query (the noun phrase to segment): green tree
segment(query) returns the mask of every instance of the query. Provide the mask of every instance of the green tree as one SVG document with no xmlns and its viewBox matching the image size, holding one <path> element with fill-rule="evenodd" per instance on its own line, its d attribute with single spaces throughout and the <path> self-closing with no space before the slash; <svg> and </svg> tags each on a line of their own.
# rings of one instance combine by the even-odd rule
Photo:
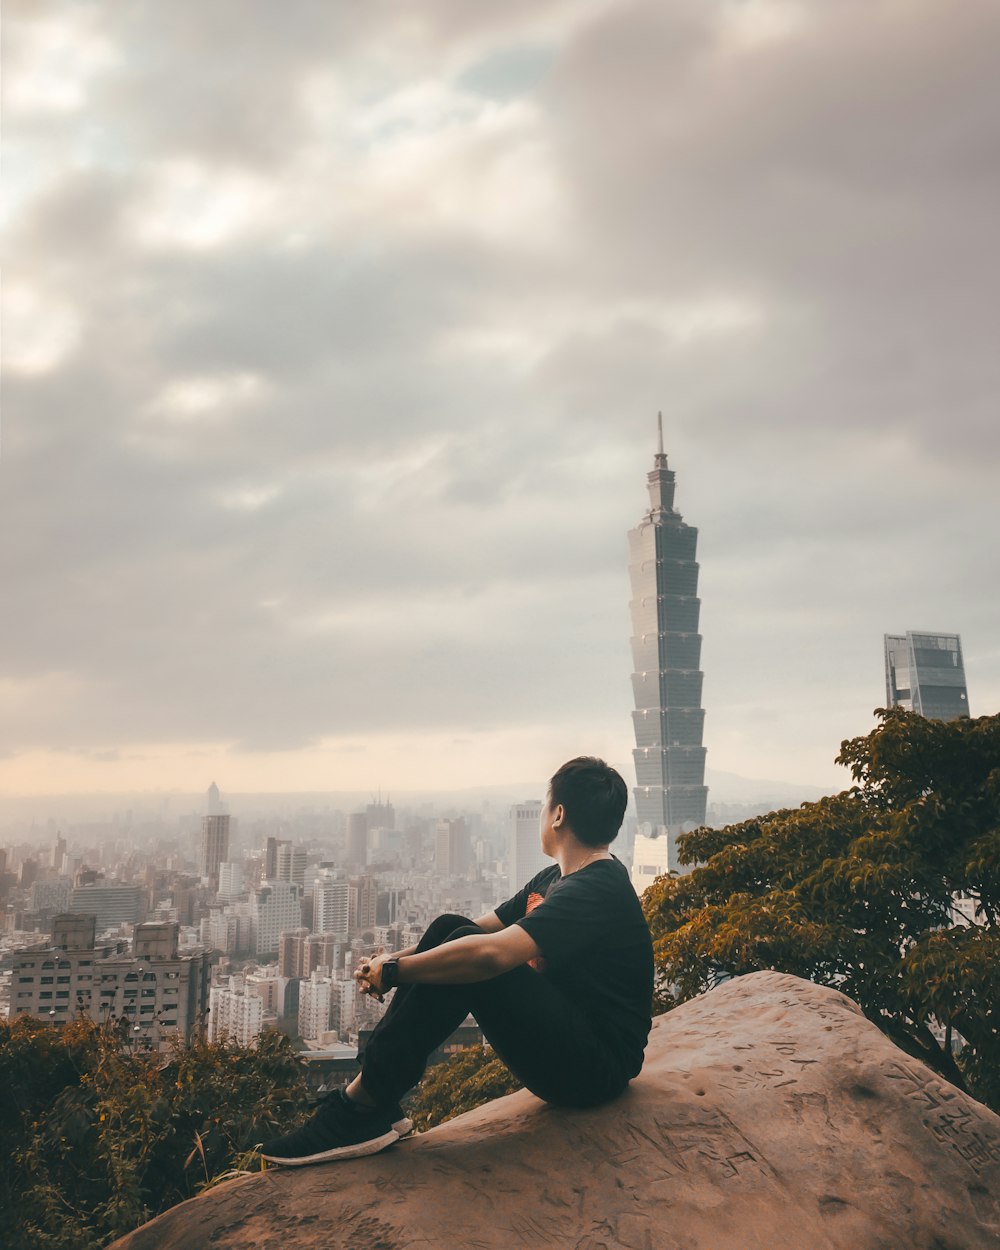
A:
<svg viewBox="0 0 1000 1250">
<path fill-rule="evenodd" d="M 283 1126 L 305 1099 L 301 1067 L 284 1035 L 265 1031 L 255 1049 L 227 1042 L 178 1046 L 167 1056 L 133 1050 L 118 1029 L 79 1019 L 61 1028 L 22 1017 L 0 1024 L 0 1121 L 5 1146 L 0 1198 L 7 1217 L 0 1231 L 0 1243 L 49 1250 L 95 1250 L 170 1206 L 200 1191 L 230 1170 L 245 1165 L 254 1144 Z"/>
<path fill-rule="evenodd" d="M 425 1130 L 490 1101 L 520 1089 L 521 1085 L 492 1050 L 484 1046 L 474 1046 L 429 1069 L 424 1079 L 407 1101 L 407 1111 L 418 1130 Z"/>
<path fill-rule="evenodd" d="M 897 1045 L 1000 1111 L 1000 716 L 939 722 L 896 709 L 877 713 L 881 722 L 871 734 L 843 742 L 837 761 L 850 769 L 855 784 L 845 792 L 718 830 L 700 829 L 679 839 L 681 863 L 696 865 L 688 875 L 661 877 L 644 894 L 644 907 L 655 940 L 658 1006 L 664 1011 L 734 976 L 766 968 L 788 972 L 846 992 Z M 978 923 L 970 924 L 955 909 L 958 896 L 970 901 Z"/>
</svg>

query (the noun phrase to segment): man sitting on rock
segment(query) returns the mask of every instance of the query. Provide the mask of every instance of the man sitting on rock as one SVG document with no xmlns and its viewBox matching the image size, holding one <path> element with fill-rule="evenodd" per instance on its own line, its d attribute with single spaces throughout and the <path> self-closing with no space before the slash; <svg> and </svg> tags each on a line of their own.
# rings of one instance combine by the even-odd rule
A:
<svg viewBox="0 0 1000 1250">
<path fill-rule="evenodd" d="M 395 991 L 389 1009 L 372 1034 L 362 1057 L 362 1072 L 344 1089 L 328 1095 L 305 1126 L 260 1146 L 262 1157 L 276 1164 L 301 1165 L 380 1152 L 413 1127 L 400 1108 L 401 1097 L 421 1079 L 429 1055 L 472 1013 L 496 1054 L 527 1088 L 547 1103 L 582 1108 L 616 1098 L 640 1071 L 649 1029 L 654 966 L 649 931 L 627 871 L 608 849 L 620 829 L 628 799 L 623 777 L 601 760 L 584 756 L 565 763 L 552 778 L 539 826 L 542 851 L 557 862 L 536 875 L 513 897 L 474 923 L 457 915 L 438 916 L 415 947 L 393 955 L 377 955 L 362 963 L 354 973 L 363 992 L 379 996 Z"/>
</svg>

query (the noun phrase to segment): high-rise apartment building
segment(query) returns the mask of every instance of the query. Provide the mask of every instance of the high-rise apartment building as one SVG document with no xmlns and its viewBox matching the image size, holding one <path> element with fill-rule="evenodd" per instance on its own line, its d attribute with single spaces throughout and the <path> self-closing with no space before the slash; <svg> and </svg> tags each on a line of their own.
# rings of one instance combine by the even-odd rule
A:
<svg viewBox="0 0 1000 1250">
<path fill-rule="evenodd" d="M 40 881 L 36 880 L 31 887 L 29 902 L 30 910 L 34 912 L 46 911 L 56 913 L 64 913 L 69 910 L 73 889 L 71 878 L 60 876 Z"/>
<path fill-rule="evenodd" d="M 230 902 L 240 899 L 245 893 L 245 883 L 243 865 L 242 861 L 231 861 L 227 860 L 220 863 L 219 870 L 219 883 L 217 893 L 219 900 Z"/>
<path fill-rule="evenodd" d="M 351 880 L 350 885 L 351 889 L 350 900 L 349 931 L 352 936 L 373 929 L 377 922 L 377 904 L 378 892 L 376 878 L 369 876 L 364 876 Z"/>
<path fill-rule="evenodd" d="M 72 889 L 69 909 L 72 913 L 95 915 L 98 933 L 140 921 L 143 910 L 143 892 L 141 886 L 100 881 L 77 886 Z"/>
<path fill-rule="evenodd" d="M 884 635 L 886 691 L 887 706 L 914 711 L 928 718 L 946 721 L 970 715 L 960 636 L 953 634 L 908 631 L 905 635 Z"/>
<path fill-rule="evenodd" d="M 261 996 L 249 991 L 238 977 L 230 977 L 226 986 L 211 987 L 209 1013 L 208 1040 L 212 1042 L 225 1038 L 244 1046 L 255 1046 L 263 1027 L 264 1009 L 265 1005 Z"/>
<path fill-rule="evenodd" d="M 351 887 L 349 882 L 323 871 L 317 878 L 313 888 L 313 932 L 334 934 L 341 941 L 347 941 L 350 927 L 351 901 Z"/>
<path fill-rule="evenodd" d="M 278 953 L 280 934 L 284 931 L 301 927 L 301 892 L 298 886 L 291 882 L 277 880 L 264 883 L 250 898 L 251 924 L 253 936 L 253 949 L 257 955 L 269 955 Z"/>
<path fill-rule="evenodd" d="M 554 862 L 542 852 L 540 840 L 540 820 L 543 804 L 540 800 L 527 800 L 511 806 L 509 810 L 509 847 L 508 858 L 509 878 L 508 882 L 510 895 L 514 894 L 539 872 Z"/>
<path fill-rule="evenodd" d="M 466 823 L 463 818 L 438 820 L 434 826 L 435 846 L 435 869 L 441 876 L 461 876 L 467 872 L 469 864 L 469 839 Z"/>
<path fill-rule="evenodd" d="M 349 813 L 347 825 L 347 839 L 346 856 L 348 864 L 357 868 L 363 868 L 367 865 L 368 853 L 368 817 L 366 812 Z"/>
<path fill-rule="evenodd" d="M 313 934 L 307 936 L 303 944 L 300 967 L 297 976 L 307 978 L 316 970 L 324 970 L 331 975 L 343 964 L 344 946 L 334 933 Z"/>
<path fill-rule="evenodd" d="M 209 814 L 202 818 L 200 869 L 201 877 L 207 879 L 212 889 L 218 889 L 220 864 L 229 859 L 230 819 L 229 814 Z"/>
<path fill-rule="evenodd" d="M 279 937 L 278 956 L 277 962 L 279 976 L 287 978 L 302 976 L 303 948 L 306 939 L 309 935 L 309 930 L 303 927 L 282 932 Z"/>
<path fill-rule="evenodd" d="M 287 842 L 282 842 L 277 846 L 276 861 L 276 879 L 291 881 L 299 885 L 300 890 L 304 890 L 307 864 L 307 852 L 305 847 Z"/>
<path fill-rule="evenodd" d="M 663 451 L 661 417 L 657 453 L 647 480 L 651 506 L 637 526 L 629 532 L 630 560 L 634 710 L 637 834 L 633 857 L 632 879 L 638 891 L 644 890 L 656 876 L 679 867 L 675 837 L 705 823 L 707 791 L 704 781 L 705 758 L 700 653 L 697 545 L 697 529 L 686 524 L 674 506 L 675 476 Z"/>
<path fill-rule="evenodd" d="M 357 984 L 353 978 L 341 980 L 331 981 L 330 1028 L 337 1031 L 344 1040 L 355 1027 L 359 992 Z"/>
<path fill-rule="evenodd" d="M 277 863 L 278 847 L 285 844 L 271 835 L 266 838 L 263 872 L 263 879 L 268 880 L 277 878 Z"/>
<path fill-rule="evenodd" d="M 307 980 L 302 980 L 299 991 L 298 1031 L 303 1039 L 314 1040 L 330 1030 L 332 982 L 330 977 L 314 971 Z"/>
</svg>

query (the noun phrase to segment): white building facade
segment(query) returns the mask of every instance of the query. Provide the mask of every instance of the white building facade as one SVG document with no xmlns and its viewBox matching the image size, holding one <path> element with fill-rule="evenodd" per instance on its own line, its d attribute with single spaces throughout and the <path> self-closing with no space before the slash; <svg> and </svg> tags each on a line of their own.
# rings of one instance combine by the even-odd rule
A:
<svg viewBox="0 0 1000 1250">
<path fill-rule="evenodd" d="M 238 977 L 230 977 L 227 986 L 212 987 L 210 994 L 208 1035 L 209 1041 L 217 1041 L 227 1038 L 244 1046 L 255 1046 L 263 1027 L 264 1003 L 259 995 L 250 991 L 242 985 Z"/>
<path fill-rule="evenodd" d="M 308 980 L 303 980 L 300 985 L 298 1024 L 298 1030 L 303 1039 L 314 1040 L 329 1032 L 331 1025 L 331 1011 L 332 983 L 331 978 L 315 970 Z"/>
<path fill-rule="evenodd" d="M 528 800 L 511 806 L 509 814 L 509 894 L 513 895 L 538 873 L 555 862 L 542 852 L 539 831 L 541 813 L 544 805 L 540 800 Z"/>
<path fill-rule="evenodd" d="M 257 955 L 274 955 L 278 952 L 281 932 L 301 927 L 302 916 L 300 887 L 291 881 L 271 880 L 265 882 L 251 897 L 251 918 L 253 937 L 253 948 Z"/>
</svg>

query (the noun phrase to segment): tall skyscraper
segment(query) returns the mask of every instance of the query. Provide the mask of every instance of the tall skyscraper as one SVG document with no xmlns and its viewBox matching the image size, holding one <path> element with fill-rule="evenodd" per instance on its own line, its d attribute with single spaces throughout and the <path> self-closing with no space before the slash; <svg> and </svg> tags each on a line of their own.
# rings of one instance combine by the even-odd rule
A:
<svg viewBox="0 0 1000 1250">
<path fill-rule="evenodd" d="M 364 931 L 373 929 L 377 922 L 377 904 L 378 892 L 376 878 L 369 876 L 364 876 L 350 880 L 349 931 L 352 937 Z"/>
<path fill-rule="evenodd" d="M 707 797 L 703 740 L 704 712 L 701 705 L 703 675 L 700 669 L 698 570 L 696 559 L 697 529 L 686 524 L 674 506 L 675 476 L 663 451 L 662 417 L 658 418 L 658 450 L 647 480 L 651 505 L 636 528 L 629 532 L 632 636 L 636 790 L 638 829 L 633 858 L 632 882 L 641 893 L 661 873 L 678 868 L 676 837 L 705 823 Z"/>
<path fill-rule="evenodd" d="M 263 872 L 263 880 L 277 879 L 277 857 L 279 847 L 286 843 L 272 836 L 266 837 Z"/>
<path fill-rule="evenodd" d="M 554 862 L 542 852 L 540 840 L 540 819 L 543 803 L 537 799 L 511 805 L 509 812 L 509 849 L 508 856 L 509 876 L 508 885 L 511 896 L 517 892 L 533 877 Z"/>
<path fill-rule="evenodd" d="M 946 634 L 908 631 L 904 636 L 884 635 L 886 690 L 887 706 L 912 710 L 928 718 L 946 721 L 970 715 L 960 636 L 956 634 Z"/>
<path fill-rule="evenodd" d="M 435 846 L 435 867 L 437 872 L 443 876 L 461 876 L 467 872 L 469 864 L 469 842 L 467 826 L 464 818 L 438 820 L 434 826 Z"/>
<path fill-rule="evenodd" d="M 203 817 L 202 827 L 200 875 L 208 879 L 213 889 L 218 889 L 220 864 L 229 859 L 230 818 L 228 814 L 211 814 Z"/>
<path fill-rule="evenodd" d="M 367 824 L 369 830 L 381 829 L 386 830 L 395 830 L 395 813 L 394 808 L 388 797 L 383 801 L 380 793 L 378 799 L 367 805 L 366 810 Z"/>
<path fill-rule="evenodd" d="M 368 851 L 368 818 L 366 812 L 349 813 L 347 825 L 347 838 L 346 857 L 348 865 L 359 868 L 363 868 L 367 865 Z"/>
</svg>

